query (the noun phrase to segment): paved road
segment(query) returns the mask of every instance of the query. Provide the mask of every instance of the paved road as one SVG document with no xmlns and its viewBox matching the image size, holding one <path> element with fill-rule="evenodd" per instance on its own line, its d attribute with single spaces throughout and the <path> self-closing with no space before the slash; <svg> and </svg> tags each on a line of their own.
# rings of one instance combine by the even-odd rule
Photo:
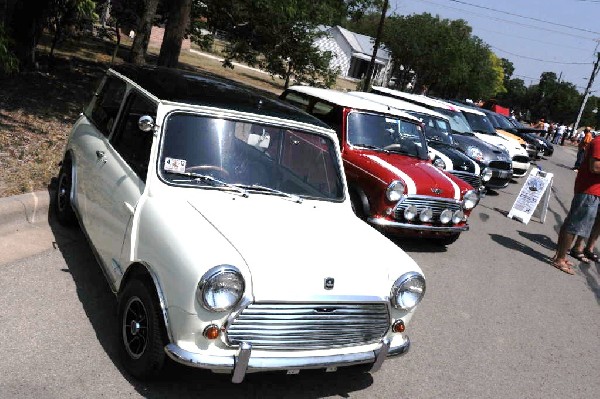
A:
<svg viewBox="0 0 600 399">
<path fill-rule="evenodd" d="M 423 242 L 404 242 L 399 244 L 414 257 L 425 271 L 428 285 L 427 294 L 408 329 L 413 345 L 410 353 L 403 358 L 386 362 L 378 374 L 301 372 L 297 377 L 278 374 L 252 375 L 242 385 L 230 385 L 228 377 L 174 366 L 164 380 L 143 384 L 129 378 L 120 368 L 116 353 L 115 301 L 81 233 L 60 228 L 52 221 L 28 227 L 4 226 L 0 228 L 0 250 L 5 256 L 0 258 L 0 398 L 100 398 L 129 397 L 168 398 L 202 397 L 309 398 L 335 397 L 373 398 L 596 398 L 600 396 L 600 264 L 578 267 L 575 277 L 565 274 L 549 266 L 559 226 L 566 213 L 572 193 L 574 149 L 558 148 L 554 156 L 539 163 L 544 169 L 556 173 L 546 223 L 531 222 L 526 226 L 505 217 L 519 189 L 517 183 L 486 197 L 471 217 L 471 230 L 445 251 Z"/>
</svg>

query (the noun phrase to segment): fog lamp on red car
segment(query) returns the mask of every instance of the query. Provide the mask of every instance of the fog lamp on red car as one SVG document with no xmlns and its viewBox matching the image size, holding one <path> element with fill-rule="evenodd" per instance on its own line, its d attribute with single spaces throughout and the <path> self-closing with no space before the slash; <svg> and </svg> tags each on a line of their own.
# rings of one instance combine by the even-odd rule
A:
<svg viewBox="0 0 600 399">
<path fill-rule="evenodd" d="M 419 217 L 420 221 L 425 223 L 431 221 L 433 216 L 433 212 L 431 208 L 429 207 L 425 207 L 420 213 Z"/>
<path fill-rule="evenodd" d="M 405 331 L 405 326 L 404 322 L 400 319 L 400 320 L 395 321 L 392 326 L 392 331 L 395 333 L 401 333 Z"/>
<path fill-rule="evenodd" d="M 212 340 L 218 338 L 220 331 L 219 327 L 217 325 L 211 324 L 204 329 L 203 334 L 204 337 Z"/>
<path fill-rule="evenodd" d="M 463 211 L 462 210 L 459 210 L 455 211 L 452 217 L 452 222 L 455 224 L 457 224 L 463 221 L 465 216 Z"/>
<path fill-rule="evenodd" d="M 407 220 L 411 221 L 416 218 L 418 211 L 416 207 L 417 206 L 411 205 L 407 207 L 404 212 L 404 216 Z"/>
<path fill-rule="evenodd" d="M 440 215 L 440 222 L 443 224 L 448 224 L 452 219 L 453 215 L 452 210 L 448 209 L 445 209 Z"/>
</svg>

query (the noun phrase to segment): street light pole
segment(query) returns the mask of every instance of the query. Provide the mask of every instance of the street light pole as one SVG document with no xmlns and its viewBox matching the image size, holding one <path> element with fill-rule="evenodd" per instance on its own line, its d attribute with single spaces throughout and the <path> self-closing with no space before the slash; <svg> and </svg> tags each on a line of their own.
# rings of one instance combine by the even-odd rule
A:
<svg viewBox="0 0 600 399">
<path fill-rule="evenodd" d="M 600 62 L 600 51 L 597 54 L 597 60 L 595 61 L 593 70 L 587 86 L 584 92 L 583 100 L 577 117 L 575 122 L 573 126 L 573 135 L 576 132 L 583 113 L 585 107 L 590 94 L 590 91 L 594 81 L 595 77 L 598 73 Z"/>
<path fill-rule="evenodd" d="M 370 61 L 365 80 L 363 84 L 362 91 L 367 92 L 370 88 L 372 76 L 374 72 L 375 62 L 381 39 L 385 19 L 385 15 L 388 7 L 388 0 L 384 0 L 384 5 L 383 3 L 380 21 L 378 27 L 377 34 L 374 43 L 372 56 Z"/>
</svg>

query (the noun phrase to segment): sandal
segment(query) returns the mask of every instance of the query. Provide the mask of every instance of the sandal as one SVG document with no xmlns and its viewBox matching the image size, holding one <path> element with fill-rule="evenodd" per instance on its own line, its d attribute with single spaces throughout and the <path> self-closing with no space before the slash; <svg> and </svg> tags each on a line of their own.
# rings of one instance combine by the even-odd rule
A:
<svg viewBox="0 0 600 399">
<path fill-rule="evenodd" d="M 552 265 L 556 268 L 568 274 L 572 275 L 576 274 L 575 273 L 568 262 L 563 260 L 564 261 L 556 261 L 552 262 Z"/>
<path fill-rule="evenodd" d="M 593 252 L 587 249 L 584 249 L 584 250 L 582 253 L 586 258 L 594 262 L 598 262 L 600 259 L 600 257 Z"/>
<path fill-rule="evenodd" d="M 576 259 L 581 262 L 588 264 L 589 264 L 590 260 L 590 259 L 585 252 L 586 251 L 580 252 L 576 251 L 575 249 L 571 249 L 571 250 L 569 253 L 570 256 Z"/>
</svg>

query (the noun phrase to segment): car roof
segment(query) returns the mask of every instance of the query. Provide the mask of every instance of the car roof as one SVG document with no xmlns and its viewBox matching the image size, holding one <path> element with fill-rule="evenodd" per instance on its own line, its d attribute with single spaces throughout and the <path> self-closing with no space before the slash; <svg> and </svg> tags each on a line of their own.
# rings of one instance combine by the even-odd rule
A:
<svg viewBox="0 0 600 399">
<path fill-rule="evenodd" d="M 413 94 L 400 91 L 379 86 L 372 86 L 372 91 L 383 93 L 390 96 L 402 99 L 407 101 L 414 102 L 427 107 L 437 107 L 453 111 L 457 111 L 457 108 L 453 104 L 440 100 L 432 98 L 422 95 Z"/>
<path fill-rule="evenodd" d="M 448 116 L 442 114 L 428 108 L 420 106 L 416 104 L 402 100 L 398 98 L 388 96 L 384 96 L 379 94 L 354 91 L 347 94 L 352 95 L 393 107 L 404 111 L 413 111 L 419 113 L 425 114 L 442 119 L 447 121 L 449 120 Z"/>
<path fill-rule="evenodd" d="M 461 111 L 476 114 L 482 116 L 486 116 L 486 114 L 480 110 L 475 108 L 463 105 L 454 104 L 458 110 L 459 109 Z"/>
<path fill-rule="evenodd" d="M 160 101 L 170 102 L 226 109 L 249 113 L 267 115 L 273 117 L 286 119 L 314 125 L 324 128 L 331 128 L 316 118 L 296 108 L 285 102 L 261 93 L 257 90 L 233 81 L 203 73 L 194 72 L 170 68 L 147 66 L 136 66 L 128 64 L 113 66 L 111 70 L 127 78 L 154 96 Z"/>
<path fill-rule="evenodd" d="M 325 89 L 306 86 L 293 86 L 288 88 L 288 91 L 293 91 L 306 94 L 343 107 L 348 107 L 365 111 L 369 111 L 399 117 L 417 123 L 421 123 L 419 119 L 403 111 L 384 105 L 380 103 L 360 98 L 351 94 L 329 89 Z"/>
</svg>

